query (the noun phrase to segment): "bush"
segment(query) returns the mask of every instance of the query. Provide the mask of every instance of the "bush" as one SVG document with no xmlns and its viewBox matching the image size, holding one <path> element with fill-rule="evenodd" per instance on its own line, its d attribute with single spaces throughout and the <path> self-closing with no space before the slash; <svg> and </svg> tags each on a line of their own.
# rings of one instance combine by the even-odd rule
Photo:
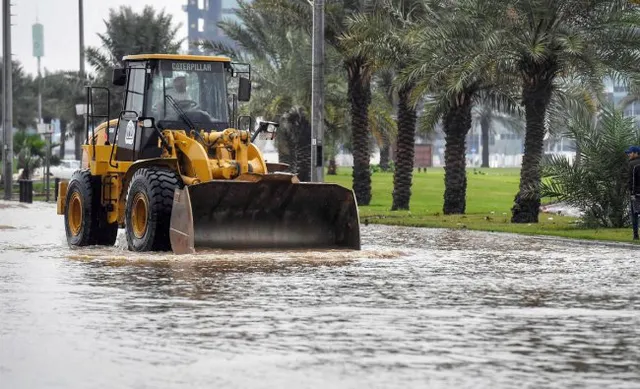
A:
<svg viewBox="0 0 640 389">
<path fill-rule="evenodd" d="M 57 166 L 61 164 L 61 160 L 59 156 L 55 154 L 51 154 L 50 159 L 50 165 L 53 166 Z"/>
<path fill-rule="evenodd" d="M 389 161 L 388 168 L 387 170 L 382 169 L 382 167 L 378 164 L 371 164 L 370 166 L 370 170 L 373 175 L 373 173 L 384 172 L 394 172 L 395 166 L 394 162 L 393 161 Z"/>
<path fill-rule="evenodd" d="M 591 227 L 625 227 L 629 222 L 628 165 L 628 159 L 624 152 L 630 145 L 639 145 L 640 141 L 633 118 L 623 117 L 622 111 L 609 106 L 603 106 L 596 124 L 591 117 L 584 115 L 575 115 L 567 121 L 568 131 L 567 136 L 575 140 L 578 160 L 571 164 L 567 158 L 556 156 L 546 157 L 542 163 L 542 173 L 541 196 L 565 202 L 584 211 L 583 223 Z"/>
<path fill-rule="evenodd" d="M 42 140 L 40 135 L 36 134 L 30 134 L 23 130 L 19 130 L 14 136 L 14 155 L 18 158 L 17 165 L 18 169 L 23 169 L 20 179 L 31 179 L 33 170 L 41 166 L 45 156 L 46 142 Z"/>
</svg>

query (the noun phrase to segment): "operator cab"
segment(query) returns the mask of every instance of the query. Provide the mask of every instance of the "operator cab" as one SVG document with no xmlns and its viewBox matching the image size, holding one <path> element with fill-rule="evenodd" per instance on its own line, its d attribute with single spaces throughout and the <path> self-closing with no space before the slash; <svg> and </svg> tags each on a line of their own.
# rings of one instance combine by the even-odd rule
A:
<svg viewBox="0 0 640 389">
<path fill-rule="evenodd" d="M 225 72 L 225 62 L 190 62 L 167 60 L 160 60 L 151 64 L 151 79 L 148 86 L 148 93 L 143 114 L 154 118 L 159 128 L 182 129 L 188 130 L 188 125 L 180 117 L 180 110 L 199 128 L 208 132 L 214 130 L 220 131 L 229 127 L 229 102 L 227 98 Z"/>
<path fill-rule="evenodd" d="M 159 132 L 165 129 L 191 131 L 221 131 L 234 126 L 236 98 L 240 101 L 249 101 L 250 83 L 248 78 L 240 77 L 237 97 L 228 93 L 229 84 L 238 74 L 228 57 L 157 54 L 142 54 L 123 57 L 125 68 L 114 69 L 113 84 L 125 86 L 123 109 L 120 113 L 117 134 L 110 134 L 109 141 L 117 143 L 116 159 L 123 161 L 159 157 L 162 151 L 158 146 Z M 139 128 L 141 118 L 151 119 L 152 128 Z"/>
</svg>

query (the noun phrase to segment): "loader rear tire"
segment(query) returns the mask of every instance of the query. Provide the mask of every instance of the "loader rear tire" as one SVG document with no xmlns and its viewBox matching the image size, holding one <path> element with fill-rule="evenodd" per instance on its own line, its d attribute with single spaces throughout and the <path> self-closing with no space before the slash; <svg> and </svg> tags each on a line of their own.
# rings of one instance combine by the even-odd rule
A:
<svg viewBox="0 0 640 389">
<path fill-rule="evenodd" d="M 181 181 L 176 173 L 166 168 L 141 168 L 134 173 L 128 190 L 126 203 L 125 222 L 126 236 L 129 249 L 133 251 L 165 251 L 172 250 L 169 235 L 170 221 L 175 187 L 181 187 Z"/>
<path fill-rule="evenodd" d="M 117 223 L 108 224 L 107 215 L 101 204 L 100 194 L 101 190 L 101 182 L 100 177 L 91 175 L 87 169 L 74 172 L 69 183 L 65 203 L 65 227 L 68 244 L 72 246 L 107 245 L 114 245 L 119 227 Z"/>
</svg>

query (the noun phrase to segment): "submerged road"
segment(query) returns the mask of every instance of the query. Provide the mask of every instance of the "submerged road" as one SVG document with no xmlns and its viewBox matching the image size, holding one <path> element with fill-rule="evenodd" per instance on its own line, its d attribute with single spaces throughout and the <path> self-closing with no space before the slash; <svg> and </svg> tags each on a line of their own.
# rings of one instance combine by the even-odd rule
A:
<svg viewBox="0 0 640 389">
<path fill-rule="evenodd" d="M 437 388 L 640 388 L 640 260 L 634 247 L 586 244 L 574 241 L 468 231 L 364 226 L 362 252 L 287 251 L 277 252 L 208 251 L 188 256 L 128 253 L 121 229 L 116 247 L 72 250 L 65 245 L 63 217 L 55 214 L 55 204 L 0 202 L 0 389 L 55 388 Z"/>
</svg>

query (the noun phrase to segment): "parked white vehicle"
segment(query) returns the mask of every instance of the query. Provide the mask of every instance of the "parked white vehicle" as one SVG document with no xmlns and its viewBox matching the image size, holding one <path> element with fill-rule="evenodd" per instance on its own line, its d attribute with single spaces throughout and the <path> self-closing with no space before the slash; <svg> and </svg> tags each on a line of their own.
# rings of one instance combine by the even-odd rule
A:
<svg viewBox="0 0 640 389">
<path fill-rule="evenodd" d="M 80 161 L 76 160 L 61 160 L 60 165 L 56 166 L 50 166 L 49 172 L 53 178 L 59 178 L 65 180 L 69 180 L 74 172 L 80 168 Z"/>
</svg>

